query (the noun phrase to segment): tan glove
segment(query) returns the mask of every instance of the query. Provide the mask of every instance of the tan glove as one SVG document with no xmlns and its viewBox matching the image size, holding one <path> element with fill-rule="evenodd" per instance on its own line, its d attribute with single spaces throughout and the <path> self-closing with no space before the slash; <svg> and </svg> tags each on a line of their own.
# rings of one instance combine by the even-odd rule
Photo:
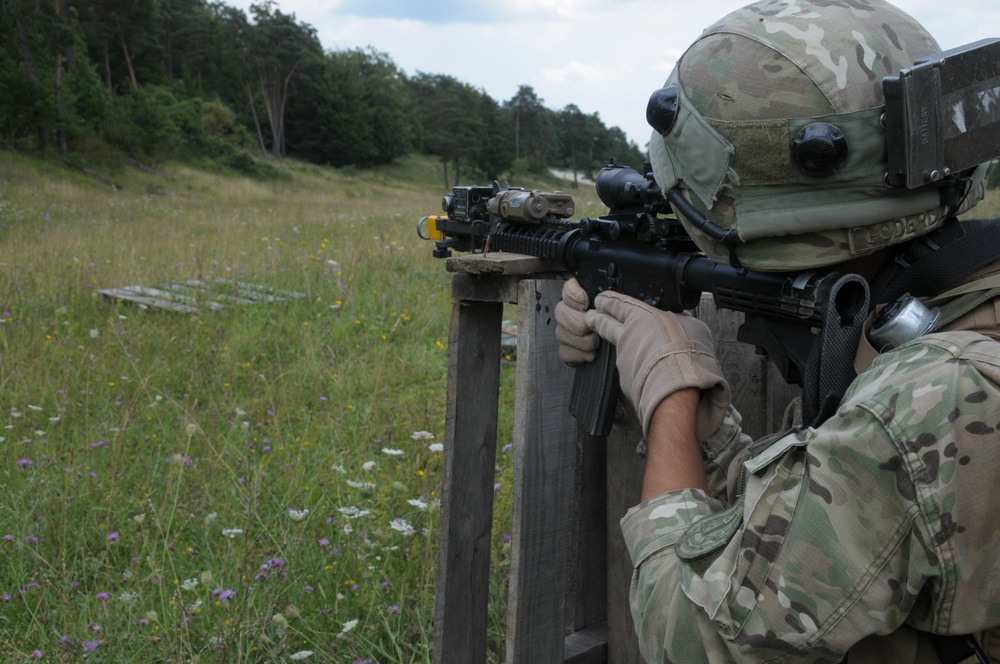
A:
<svg viewBox="0 0 1000 664">
<path fill-rule="evenodd" d="M 616 362 L 622 391 L 635 408 L 646 436 L 654 409 L 664 398 L 681 389 L 692 387 L 701 389 L 696 432 L 699 441 L 705 440 L 717 429 L 729 405 L 729 386 L 714 355 L 714 344 L 709 329 L 702 321 L 685 314 L 677 315 L 659 310 L 636 299 L 610 291 L 596 296 L 595 309 L 585 312 L 586 326 L 616 346 L 617 358 Z"/>
<path fill-rule="evenodd" d="M 593 361 L 596 357 L 600 339 L 597 334 L 586 323 L 585 316 L 589 303 L 589 299 L 586 293 L 575 278 L 565 281 L 562 291 L 562 298 L 555 308 L 555 314 L 557 325 L 555 333 L 558 341 L 560 358 L 568 365 L 575 366 Z"/>
</svg>

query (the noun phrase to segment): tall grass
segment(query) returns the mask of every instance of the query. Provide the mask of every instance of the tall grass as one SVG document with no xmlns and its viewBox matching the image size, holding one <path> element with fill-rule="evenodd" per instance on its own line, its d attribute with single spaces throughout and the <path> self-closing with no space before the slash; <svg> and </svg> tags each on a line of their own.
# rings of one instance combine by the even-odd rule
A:
<svg viewBox="0 0 1000 664">
<path fill-rule="evenodd" d="M 450 278 L 413 231 L 420 215 L 437 211 L 441 194 L 437 164 L 416 158 L 372 172 L 335 171 L 292 163 L 281 166 L 286 177 L 270 182 L 224 177 L 177 166 L 157 175 L 131 171 L 112 174 L 121 189 L 40 161 L 0 153 L 0 445 L 5 451 L 0 474 L 0 660 L 200 662 L 429 662 L 432 642 L 433 578 L 444 425 Z M 96 294 L 97 288 L 161 284 L 184 279 L 229 279 L 303 293 L 303 298 L 189 315 L 110 302 Z M 498 452 L 490 646 L 491 661 L 501 659 L 512 472 L 507 451 Z M 512 369 L 503 369 L 500 448 L 510 432 Z M 591 192 L 578 195 L 578 208 L 589 214 L 601 211 Z M 997 214 L 994 196 L 985 213 Z"/>
<path fill-rule="evenodd" d="M 445 402 L 450 278 L 414 231 L 417 218 L 440 209 L 437 165 L 417 159 L 374 172 L 355 173 L 286 164 L 287 177 L 270 183 L 217 176 L 177 166 L 160 175 L 123 171 L 112 176 L 123 189 L 21 157 L 0 153 L 0 443 L 6 451 L 0 469 L 0 660 L 265 662 L 304 659 L 338 662 L 429 662 L 432 639 L 433 577 Z M 238 280 L 306 294 L 303 298 L 188 315 L 105 301 L 96 288 L 158 284 L 193 278 Z M 505 565 L 504 532 L 509 532 L 509 453 L 500 452 L 495 564 Z M 505 591 L 502 571 L 494 588 L 492 658 L 500 659 Z M 508 418 L 511 372 L 503 370 Z"/>
</svg>

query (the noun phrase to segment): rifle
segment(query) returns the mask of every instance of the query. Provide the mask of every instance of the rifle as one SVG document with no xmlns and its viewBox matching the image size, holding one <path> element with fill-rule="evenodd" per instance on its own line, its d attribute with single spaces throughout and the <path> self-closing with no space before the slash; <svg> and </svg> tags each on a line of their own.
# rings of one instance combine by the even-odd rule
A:
<svg viewBox="0 0 1000 664">
<path fill-rule="evenodd" d="M 859 275 L 817 271 L 787 272 L 760 272 L 747 269 L 734 260 L 727 266 L 703 256 L 672 210 L 676 206 L 687 218 L 700 217 L 678 192 L 664 198 L 646 163 L 643 174 L 613 161 L 598 173 L 595 185 L 599 198 L 610 210 L 605 216 L 571 221 L 575 208 L 572 198 L 563 192 L 544 192 L 501 185 L 456 187 L 441 202 L 446 215 L 424 217 L 418 224 L 418 235 L 435 242 L 434 257 L 447 258 L 455 251 L 482 253 L 498 251 L 517 253 L 555 261 L 576 277 L 592 302 L 598 293 L 608 289 L 632 296 L 660 309 L 677 313 L 696 307 L 703 292 L 710 292 L 717 306 L 746 314 L 736 338 L 754 345 L 770 359 L 787 382 L 803 386 L 804 422 L 820 421 L 835 407 L 855 374 L 844 356 L 853 358 L 861 326 L 869 311 L 869 287 Z M 577 367 L 569 410 L 592 436 L 609 434 L 618 392 L 614 346 L 602 340 L 595 362 Z"/>
</svg>

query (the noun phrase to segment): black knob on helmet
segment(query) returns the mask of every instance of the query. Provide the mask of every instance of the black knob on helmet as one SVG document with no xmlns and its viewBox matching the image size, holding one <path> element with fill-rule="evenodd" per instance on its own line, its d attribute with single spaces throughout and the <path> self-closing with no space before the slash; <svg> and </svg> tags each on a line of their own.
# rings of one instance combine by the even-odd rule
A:
<svg viewBox="0 0 1000 664">
<path fill-rule="evenodd" d="M 816 177 L 827 177 L 833 175 L 842 169 L 847 160 L 849 150 L 847 140 L 842 131 L 836 126 L 826 123 L 813 123 L 800 130 L 793 140 L 791 151 L 792 161 L 806 174 Z"/>
<path fill-rule="evenodd" d="M 647 105 L 646 118 L 649 125 L 661 135 L 666 136 L 671 130 L 676 121 L 679 109 L 679 93 L 676 85 L 671 85 L 653 92 Z"/>
</svg>

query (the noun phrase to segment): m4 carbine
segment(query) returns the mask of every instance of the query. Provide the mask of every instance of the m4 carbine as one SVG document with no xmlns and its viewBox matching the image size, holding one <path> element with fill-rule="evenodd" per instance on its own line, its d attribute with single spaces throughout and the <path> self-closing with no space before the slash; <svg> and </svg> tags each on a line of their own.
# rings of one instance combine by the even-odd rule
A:
<svg viewBox="0 0 1000 664">
<path fill-rule="evenodd" d="M 505 185 L 457 187 L 442 201 L 446 215 L 423 217 L 417 227 L 421 238 L 435 240 L 434 256 L 445 259 L 454 252 L 513 252 L 555 261 L 579 280 L 591 301 L 607 289 L 629 295 L 661 309 L 678 313 L 695 308 L 704 292 L 712 293 L 716 306 L 745 313 L 737 338 L 758 347 L 769 356 L 786 381 L 803 386 L 804 422 L 810 423 L 838 401 L 854 376 L 852 362 L 860 328 L 869 311 L 869 284 L 858 275 L 829 272 L 756 272 L 739 266 L 716 263 L 702 254 L 673 213 L 671 203 L 683 212 L 686 201 L 677 194 L 664 199 L 647 165 L 645 174 L 611 162 L 596 177 L 597 193 L 610 212 L 598 218 L 568 219 L 575 212 L 572 197 L 562 192 L 530 191 Z M 592 435 L 606 435 L 610 430 L 618 390 L 613 345 L 602 341 L 596 361 L 577 368 L 570 407 L 571 412 Z"/>
</svg>

